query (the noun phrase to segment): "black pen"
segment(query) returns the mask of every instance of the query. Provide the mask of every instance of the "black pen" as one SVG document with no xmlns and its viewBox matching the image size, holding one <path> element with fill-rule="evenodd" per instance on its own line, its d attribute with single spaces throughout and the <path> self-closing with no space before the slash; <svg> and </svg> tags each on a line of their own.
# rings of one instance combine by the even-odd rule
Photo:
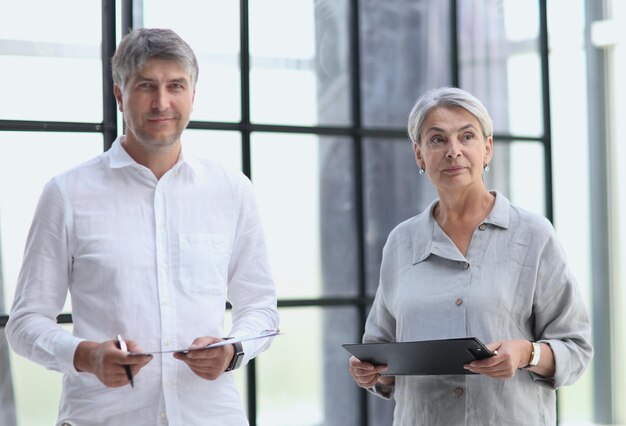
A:
<svg viewBox="0 0 626 426">
<path fill-rule="evenodd" d="M 125 352 L 128 352 L 127 344 L 126 343 L 122 337 L 122 336 L 118 334 L 117 336 L 118 348 Z M 124 370 L 125 368 L 126 375 L 130 382 L 131 387 L 134 387 L 134 383 L 131 369 L 129 365 L 124 365 Z"/>
</svg>

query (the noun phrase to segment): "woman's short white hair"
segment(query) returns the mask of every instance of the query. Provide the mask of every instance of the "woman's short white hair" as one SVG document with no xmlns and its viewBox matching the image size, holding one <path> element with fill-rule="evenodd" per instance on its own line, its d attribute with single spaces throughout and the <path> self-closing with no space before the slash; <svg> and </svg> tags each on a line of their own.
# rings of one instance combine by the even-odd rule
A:
<svg viewBox="0 0 626 426">
<path fill-rule="evenodd" d="M 468 92 L 462 89 L 453 87 L 440 87 L 425 92 L 416 102 L 409 116 L 408 125 L 408 133 L 410 138 L 413 143 L 421 144 L 420 135 L 424 122 L 429 113 L 436 108 L 441 107 L 461 107 L 470 113 L 477 119 L 481 126 L 485 141 L 493 134 L 493 125 L 492 120 L 487 110 L 484 106 L 478 99 Z"/>
</svg>

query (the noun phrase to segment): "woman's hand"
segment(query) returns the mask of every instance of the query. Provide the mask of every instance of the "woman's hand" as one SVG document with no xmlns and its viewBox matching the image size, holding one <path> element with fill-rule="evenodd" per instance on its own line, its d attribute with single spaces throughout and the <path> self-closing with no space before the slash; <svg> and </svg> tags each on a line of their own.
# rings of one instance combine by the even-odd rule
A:
<svg viewBox="0 0 626 426">
<path fill-rule="evenodd" d="M 355 382 L 358 386 L 365 389 L 369 389 L 378 383 L 385 385 L 391 385 L 395 382 L 395 378 L 392 376 L 381 376 L 381 373 L 387 371 L 387 366 L 381 365 L 376 366 L 370 363 L 361 361 L 357 357 L 352 356 L 349 361 L 349 371 Z"/>
<path fill-rule="evenodd" d="M 527 366 L 530 360 L 532 349 L 532 345 L 530 341 L 526 340 L 508 340 L 494 342 L 487 345 L 490 350 L 498 352 L 495 356 L 485 359 L 471 362 L 465 365 L 466 369 L 472 372 L 482 374 L 491 377 L 501 379 L 508 379 L 513 377 L 518 369 Z M 536 367 L 533 367 L 529 370 L 546 377 L 551 377 L 554 373 L 554 358 L 550 346 L 544 343 L 541 343 L 542 350 L 540 362 Z"/>
</svg>

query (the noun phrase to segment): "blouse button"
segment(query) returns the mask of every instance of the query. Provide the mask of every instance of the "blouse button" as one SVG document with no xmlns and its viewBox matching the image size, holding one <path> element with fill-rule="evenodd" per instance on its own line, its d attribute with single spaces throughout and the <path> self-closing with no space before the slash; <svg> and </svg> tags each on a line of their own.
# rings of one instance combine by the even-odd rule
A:
<svg viewBox="0 0 626 426">
<path fill-rule="evenodd" d="M 471 266 L 470 265 L 468 262 L 464 262 L 463 264 L 463 268 L 466 269 L 467 269 Z"/>
<path fill-rule="evenodd" d="M 488 226 L 484 223 L 483 223 L 477 228 L 481 231 L 484 231 L 487 227 Z"/>
<path fill-rule="evenodd" d="M 458 298 L 455 300 L 455 304 L 458 306 L 460 306 L 463 302 L 464 301 L 460 298 Z"/>
<path fill-rule="evenodd" d="M 457 398 L 462 396 L 464 392 L 465 391 L 461 388 L 460 387 L 456 388 L 454 392 L 456 397 L 457 397 Z"/>
</svg>

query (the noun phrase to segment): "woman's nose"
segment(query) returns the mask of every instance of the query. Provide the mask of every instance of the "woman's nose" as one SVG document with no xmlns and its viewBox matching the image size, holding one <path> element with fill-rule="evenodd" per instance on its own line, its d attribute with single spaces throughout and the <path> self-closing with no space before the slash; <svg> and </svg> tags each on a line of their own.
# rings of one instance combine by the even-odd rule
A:
<svg viewBox="0 0 626 426">
<path fill-rule="evenodd" d="M 453 139 L 448 143 L 446 156 L 449 158 L 453 158 L 457 157 L 461 155 L 461 146 L 459 142 Z"/>
</svg>

